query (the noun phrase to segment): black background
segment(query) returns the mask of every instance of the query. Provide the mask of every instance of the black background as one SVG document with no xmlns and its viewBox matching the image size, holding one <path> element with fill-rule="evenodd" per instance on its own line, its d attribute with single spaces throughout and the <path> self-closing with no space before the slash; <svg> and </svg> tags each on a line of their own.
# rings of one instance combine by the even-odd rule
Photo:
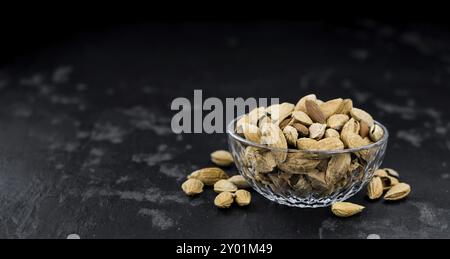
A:
<svg viewBox="0 0 450 259">
<path fill-rule="evenodd" d="M 63 238 L 74 232 L 85 238 L 365 238 L 372 233 L 384 238 L 448 238 L 450 213 L 448 168 L 450 148 L 448 107 L 450 67 L 449 27 L 442 8 L 436 7 L 410 10 L 401 6 L 394 8 L 381 4 L 375 9 L 319 9 L 279 8 L 269 15 L 255 7 L 252 12 L 246 10 L 209 12 L 202 9 L 161 12 L 155 8 L 147 8 L 136 12 L 110 11 L 109 7 L 68 5 L 61 8 L 24 8 L 2 14 L 0 81 L 7 82 L 0 90 L 0 190 L 0 238 Z M 203 89 L 205 97 L 280 97 L 283 101 L 296 102 L 299 96 L 313 92 L 324 100 L 342 96 L 353 98 L 357 105 L 369 111 L 391 131 L 384 165 L 398 169 L 402 179 L 412 185 L 413 191 L 409 198 L 397 203 L 369 202 L 362 191 L 350 200 L 368 207 L 361 215 L 348 219 L 335 219 L 327 209 L 296 209 L 274 204 L 255 193 L 250 208 L 235 208 L 225 211 L 217 210 L 212 204 L 214 194 L 210 190 L 196 199 L 185 198 L 179 188 L 184 176 L 196 168 L 212 165 L 207 158 L 212 150 L 226 148 L 226 135 L 186 134 L 181 138 L 167 132 L 171 117 L 170 102 L 178 96 L 192 98 L 193 89 Z M 93 134 L 107 124 L 122 130 L 117 144 L 112 137 L 101 140 L 79 137 L 79 133 Z M 69 65 L 73 70 L 67 82 L 56 83 L 51 80 L 54 70 Z M 155 163 L 138 163 L 131 161 L 134 154 L 154 154 Z M 23 79 L 41 74 L 44 79 L 35 85 L 23 84 Z M 136 126 L 135 120 L 150 122 L 153 126 L 141 128 Z M 86 84 L 86 89 L 79 90 L 79 84 Z"/>
</svg>

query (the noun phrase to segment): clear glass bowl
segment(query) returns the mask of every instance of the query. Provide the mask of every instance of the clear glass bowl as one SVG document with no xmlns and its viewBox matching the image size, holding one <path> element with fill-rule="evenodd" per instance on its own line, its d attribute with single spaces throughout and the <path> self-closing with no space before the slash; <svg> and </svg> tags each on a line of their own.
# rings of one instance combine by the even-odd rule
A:
<svg viewBox="0 0 450 259">
<path fill-rule="evenodd" d="M 335 202 L 348 199 L 364 187 L 371 179 L 375 170 L 381 165 L 388 141 L 388 131 L 381 123 L 375 122 L 385 131 L 382 139 L 369 145 L 351 149 L 324 151 L 273 148 L 246 140 L 234 131 L 238 118 L 229 123 L 227 128 L 229 148 L 239 171 L 256 191 L 268 199 L 277 203 L 295 207 L 311 208 L 328 206 Z M 339 166 L 339 161 L 347 161 L 350 156 L 350 166 Z M 287 157 L 283 162 L 274 162 L 274 158 Z M 327 166 L 332 158 L 337 166 Z M 346 168 L 341 171 L 335 168 Z M 339 177 L 328 177 L 336 174 Z"/>
</svg>

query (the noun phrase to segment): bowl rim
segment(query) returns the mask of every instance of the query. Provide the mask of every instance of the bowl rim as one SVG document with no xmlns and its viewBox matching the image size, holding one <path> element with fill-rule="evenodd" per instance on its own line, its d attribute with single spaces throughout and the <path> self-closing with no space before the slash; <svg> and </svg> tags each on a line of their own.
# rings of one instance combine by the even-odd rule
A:
<svg viewBox="0 0 450 259">
<path fill-rule="evenodd" d="M 253 142 L 246 139 L 240 136 L 235 132 L 234 125 L 243 115 L 237 117 L 228 123 L 226 131 L 227 134 L 236 140 L 252 146 L 267 149 L 274 151 L 281 152 L 291 152 L 308 153 L 328 155 L 341 154 L 347 153 L 351 152 L 351 153 L 369 149 L 380 146 L 386 143 L 389 137 L 389 133 L 387 129 L 384 125 L 379 122 L 374 120 L 374 123 L 381 127 L 384 133 L 382 138 L 378 141 L 368 145 L 363 146 L 356 148 L 351 148 L 339 150 L 303 150 L 287 148 L 288 149 L 282 148 L 270 147 L 265 145 Z"/>
</svg>

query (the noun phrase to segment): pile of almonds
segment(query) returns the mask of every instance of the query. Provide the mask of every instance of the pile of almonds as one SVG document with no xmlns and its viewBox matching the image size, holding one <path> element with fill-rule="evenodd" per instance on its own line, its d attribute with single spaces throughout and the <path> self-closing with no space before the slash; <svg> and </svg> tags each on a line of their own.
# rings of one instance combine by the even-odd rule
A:
<svg viewBox="0 0 450 259">
<path fill-rule="evenodd" d="M 369 199 L 374 200 L 379 199 L 384 193 L 384 200 L 391 201 L 401 200 L 407 196 L 411 191 L 410 185 L 403 183 L 399 181 L 399 176 L 398 172 L 393 169 L 389 168 L 383 168 L 375 171 L 372 179 L 367 186 L 367 195 Z M 356 214 L 361 212 L 365 207 L 360 205 L 348 202 L 337 202 L 332 205 L 331 211 L 337 216 L 342 217 L 348 217 Z"/>
<path fill-rule="evenodd" d="M 202 193 L 204 186 L 213 186 L 213 190 L 218 194 L 214 201 L 215 206 L 222 208 L 228 208 L 235 202 L 240 206 L 246 206 L 250 204 L 251 200 L 251 193 L 245 189 L 250 187 L 245 179 L 242 175 L 235 175 L 231 177 L 222 169 L 218 167 L 209 167 L 194 171 L 186 178 L 188 178 L 181 186 L 183 191 L 190 196 L 196 195 Z M 233 156 L 227 151 L 223 150 L 219 150 L 211 153 L 211 161 L 219 166 L 226 167 L 230 166 L 233 162 Z"/>
<path fill-rule="evenodd" d="M 267 149 L 248 145 L 241 155 L 243 163 L 243 173 L 256 182 L 276 193 L 283 194 L 287 196 L 293 193 L 297 196 L 304 197 L 314 194 L 318 198 L 326 197 L 352 186 L 355 182 L 359 182 L 366 176 L 364 172 L 368 162 L 376 158 L 386 146 L 380 145 L 351 153 L 347 152 L 333 155 L 320 155 L 324 153 L 290 152 L 286 149 L 293 149 L 309 151 L 332 151 L 363 147 L 381 140 L 384 135 L 383 129 L 374 121 L 372 116 L 364 110 L 354 107 L 351 99 L 338 98 L 327 101 L 320 100 L 313 93 L 300 98 L 297 104 L 287 103 L 275 104 L 268 107 L 258 107 L 241 117 L 236 124 L 236 132 L 249 141 L 267 146 Z M 276 151 L 272 148 L 277 148 L 284 151 Z"/>
</svg>

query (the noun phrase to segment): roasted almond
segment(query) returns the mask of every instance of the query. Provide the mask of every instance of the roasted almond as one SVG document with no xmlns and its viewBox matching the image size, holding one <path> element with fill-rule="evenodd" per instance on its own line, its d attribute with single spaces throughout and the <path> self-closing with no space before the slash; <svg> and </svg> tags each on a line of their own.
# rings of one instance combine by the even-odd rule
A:
<svg viewBox="0 0 450 259">
<path fill-rule="evenodd" d="M 335 98 L 337 99 L 330 100 L 320 105 L 320 108 L 325 118 L 327 118 L 336 113 L 340 108 L 342 104 L 343 100 L 342 98 Z"/>
<path fill-rule="evenodd" d="M 279 127 L 277 125 L 268 123 L 262 126 L 261 131 L 261 143 L 264 144 L 268 145 L 270 147 L 278 148 L 283 149 L 287 149 L 287 142 L 285 137 L 283 133 Z M 286 152 L 274 152 L 274 156 L 276 160 L 278 163 L 282 163 L 286 158 Z"/>
<path fill-rule="evenodd" d="M 298 132 L 294 127 L 290 126 L 287 126 L 283 129 L 283 133 L 285 137 L 288 144 L 292 146 L 296 147 L 296 142 L 298 138 Z"/>
<path fill-rule="evenodd" d="M 332 138 L 325 138 L 317 142 L 313 145 L 313 149 L 316 150 L 340 150 L 344 149 L 344 145 L 342 141 L 338 138 L 330 137 Z"/>
<path fill-rule="evenodd" d="M 299 136 L 304 137 L 310 136 L 309 135 L 309 129 L 304 125 L 300 123 L 293 123 L 292 125 L 298 132 Z"/>
<path fill-rule="evenodd" d="M 181 185 L 182 189 L 187 195 L 192 196 L 203 192 L 203 189 L 204 185 L 200 180 L 194 179 L 188 179 Z"/>
<path fill-rule="evenodd" d="M 314 139 L 308 138 L 301 138 L 297 140 L 297 148 L 303 150 L 310 150 L 314 149 L 315 146 L 318 141 Z"/>
<path fill-rule="evenodd" d="M 237 187 L 240 189 L 245 189 L 251 187 L 242 175 L 235 175 L 226 180 L 232 183 Z"/>
<path fill-rule="evenodd" d="M 225 150 L 218 150 L 211 153 L 210 158 L 211 156 L 211 161 L 216 164 L 216 165 L 225 167 L 230 166 L 233 162 L 233 158 L 230 152 L 229 152 Z"/>
<path fill-rule="evenodd" d="M 365 122 L 368 126 L 369 128 L 373 126 L 374 122 L 372 117 L 370 114 L 363 110 L 358 108 L 352 108 L 351 112 L 350 110 L 350 115 L 356 120 L 360 122 Z"/>
<path fill-rule="evenodd" d="M 409 185 L 405 183 L 399 183 L 390 188 L 384 196 L 384 199 L 393 201 L 394 200 L 399 200 L 404 198 L 409 194 L 411 190 L 410 185 Z"/>
<path fill-rule="evenodd" d="M 314 101 L 310 100 L 306 100 L 305 102 L 306 112 L 309 117 L 315 122 L 323 124 L 327 123 L 326 122 L 326 118 L 324 114 L 322 112 L 318 104 Z"/>
<path fill-rule="evenodd" d="M 188 179 L 196 179 L 207 185 L 211 186 L 212 185 L 218 181 L 222 179 L 227 179 L 230 177 L 221 168 L 215 167 L 208 167 L 210 168 L 205 168 L 197 170 L 191 173 L 188 177 Z"/>
<path fill-rule="evenodd" d="M 333 114 L 335 115 L 331 115 L 327 120 L 327 123 L 328 127 L 329 127 L 336 130 L 341 130 L 345 123 L 349 120 L 349 116 L 344 114 Z"/>
<path fill-rule="evenodd" d="M 312 119 L 304 112 L 299 110 L 300 111 L 295 111 L 292 113 L 292 117 L 297 121 L 304 125 L 309 126 L 313 123 Z"/>
<path fill-rule="evenodd" d="M 340 135 L 338 131 L 334 129 L 328 128 L 330 129 L 326 129 L 324 136 L 326 138 L 332 138 L 330 137 L 340 138 Z"/>
<path fill-rule="evenodd" d="M 236 203 L 240 206 L 246 206 L 250 204 L 251 200 L 251 193 L 245 190 L 237 190 L 235 193 L 235 199 Z"/>
<path fill-rule="evenodd" d="M 363 121 L 361 121 L 360 124 L 360 129 L 359 133 L 362 138 L 366 138 L 369 134 L 369 126 Z"/>
<path fill-rule="evenodd" d="M 380 177 L 373 177 L 371 181 L 369 183 L 367 189 L 367 194 L 370 200 L 371 198 L 372 200 L 380 198 L 383 194 L 383 185 Z"/>
<path fill-rule="evenodd" d="M 294 109 L 296 111 L 301 111 L 306 112 L 306 108 L 305 104 L 306 100 L 316 101 L 317 99 L 315 94 L 310 94 L 301 98 L 297 103 Z"/>
<path fill-rule="evenodd" d="M 335 215 L 339 217 L 347 217 L 360 213 L 365 207 L 363 206 L 348 202 L 337 202 L 332 205 L 331 210 L 333 213 Z"/>
<path fill-rule="evenodd" d="M 310 138 L 319 140 L 320 139 L 324 136 L 327 125 L 326 124 L 314 123 L 309 127 L 309 136 Z"/>
</svg>

